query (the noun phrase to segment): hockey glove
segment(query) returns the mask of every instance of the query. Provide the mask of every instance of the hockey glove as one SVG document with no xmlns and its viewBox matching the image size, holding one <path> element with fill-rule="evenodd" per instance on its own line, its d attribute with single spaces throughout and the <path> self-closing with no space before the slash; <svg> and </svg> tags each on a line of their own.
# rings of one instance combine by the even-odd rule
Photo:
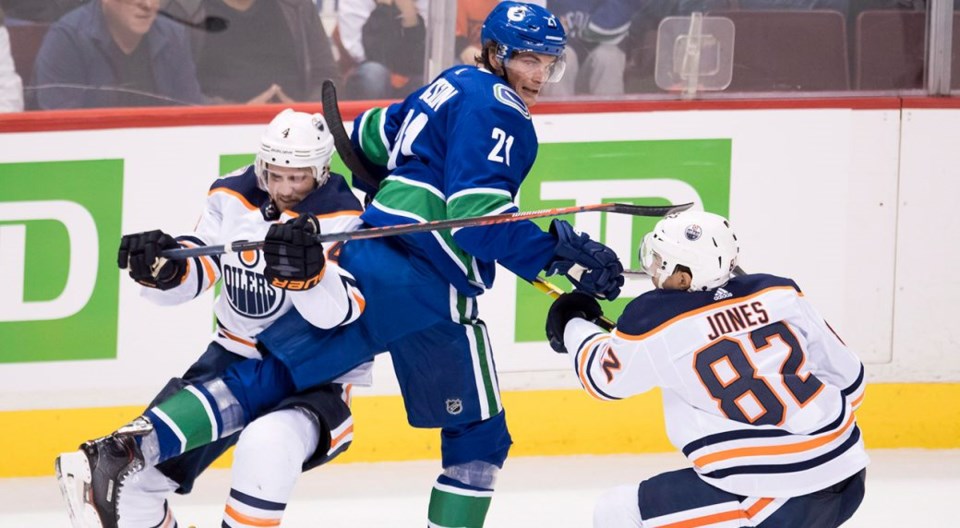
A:
<svg viewBox="0 0 960 528">
<path fill-rule="evenodd" d="M 554 258 L 550 261 L 545 269 L 548 275 L 559 273 L 564 275 L 573 283 L 576 288 L 602 299 L 613 300 L 618 296 L 624 283 L 623 268 L 615 252 L 606 246 L 593 240 L 585 233 L 578 233 L 568 222 L 556 219 L 552 222 L 549 231 L 557 240 Z M 585 268 L 580 274 L 578 268 Z"/>
<path fill-rule="evenodd" d="M 122 236 L 118 254 L 118 267 L 129 270 L 129 276 L 144 286 L 166 290 L 176 287 L 181 283 L 187 269 L 187 264 L 185 260 L 169 260 L 160 256 L 161 251 L 167 249 L 173 249 L 181 247 L 173 237 L 159 230 Z"/>
<path fill-rule="evenodd" d="M 559 353 L 567 353 L 563 338 L 566 325 L 571 319 L 579 317 L 594 322 L 603 314 L 600 306 L 596 299 L 584 293 L 576 291 L 560 295 L 551 306 L 546 320 L 546 335 L 553 350 Z"/>
<path fill-rule="evenodd" d="M 266 264 L 264 274 L 273 286 L 289 290 L 307 290 L 317 285 L 323 275 L 325 264 L 323 245 L 315 239 L 320 232 L 319 223 L 316 217 L 308 212 L 303 214 L 283 224 L 271 225 L 265 239 L 263 251 Z"/>
</svg>

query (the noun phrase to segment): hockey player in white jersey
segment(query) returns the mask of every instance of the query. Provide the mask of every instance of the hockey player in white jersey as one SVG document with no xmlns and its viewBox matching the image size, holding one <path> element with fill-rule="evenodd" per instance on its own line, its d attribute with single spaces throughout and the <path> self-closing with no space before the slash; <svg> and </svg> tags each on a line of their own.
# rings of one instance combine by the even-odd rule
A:
<svg viewBox="0 0 960 528">
<path fill-rule="evenodd" d="M 864 366 L 811 305 L 793 280 L 764 274 L 734 275 L 740 246 L 727 220 L 711 213 L 688 211 L 662 219 L 642 241 L 641 259 L 656 288 L 628 304 L 611 334 L 591 322 L 602 314 L 595 299 L 577 292 L 562 295 L 551 307 L 545 329 L 553 349 L 569 353 L 583 389 L 598 400 L 618 400 L 661 386 L 668 438 L 691 462 L 692 468 L 669 472 L 606 492 L 596 503 L 594 527 L 806 527 L 827 528 L 839 526 L 853 515 L 863 498 L 867 457 L 854 414 L 864 395 Z"/>
<path fill-rule="evenodd" d="M 185 303 L 222 280 L 221 293 L 215 304 L 216 329 L 207 350 L 182 377 L 172 379 L 150 406 L 188 385 L 214 393 L 224 390 L 215 379 L 230 365 L 247 358 L 261 358 L 255 336 L 292 308 L 313 324 L 326 329 L 351 322 L 361 315 L 365 302 L 351 274 L 339 267 L 327 249 L 313 238 L 316 233 L 350 231 L 360 224 L 361 207 L 342 177 L 328 171 L 334 143 L 322 116 L 284 110 L 265 129 L 255 164 L 219 179 L 211 186 L 204 211 L 194 232 L 175 238 L 158 230 L 123 236 L 117 260 L 143 288 L 141 295 L 160 305 Z M 61 454 L 56 463 L 57 475 L 75 527 L 175 527 L 177 522 L 166 500 L 172 492 L 189 493 L 195 478 L 225 450 L 236 443 L 232 485 L 223 516 L 223 527 L 277 526 L 299 473 L 326 462 L 345 450 L 352 440 L 352 419 L 349 407 L 350 383 L 369 384 L 369 363 L 335 381 L 289 397 L 244 430 L 140 472 L 125 483 L 121 492 L 90 493 L 92 471 L 100 471 L 98 448 L 126 452 L 124 442 L 85 443 L 78 452 Z M 265 250 L 170 261 L 157 256 L 162 249 L 223 244 L 236 239 L 266 239 Z M 86 503 L 85 496 L 107 499 Z M 228 430 L 228 422 L 217 425 Z"/>
</svg>

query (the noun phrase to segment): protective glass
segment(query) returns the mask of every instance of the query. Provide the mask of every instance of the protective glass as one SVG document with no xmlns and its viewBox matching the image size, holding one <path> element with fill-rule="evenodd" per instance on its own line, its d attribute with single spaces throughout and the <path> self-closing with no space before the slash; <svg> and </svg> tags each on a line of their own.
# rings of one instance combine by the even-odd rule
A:
<svg viewBox="0 0 960 528">
<path fill-rule="evenodd" d="M 565 71 L 566 65 L 564 55 L 560 55 L 551 62 L 543 62 L 539 57 L 529 53 L 521 53 L 505 61 L 504 65 L 519 72 L 525 76 L 531 77 L 539 71 L 543 73 L 544 77 L 544 82 L 555 83 L 561 80 Z"/>
</svg>

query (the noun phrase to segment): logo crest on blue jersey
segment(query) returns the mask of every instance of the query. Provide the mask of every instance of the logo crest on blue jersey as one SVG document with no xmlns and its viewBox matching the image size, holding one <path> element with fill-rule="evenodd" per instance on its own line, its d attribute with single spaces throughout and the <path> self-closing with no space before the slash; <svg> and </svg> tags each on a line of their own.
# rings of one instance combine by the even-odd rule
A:
<svg viewBox="0 0 960 528">
<path fill-rule="evenodd" d="M 447 399 L 446 402 L 446 409 L 449 414 L 453 415 L 457 415 L 461 413 L 463 409 L 461 399 Z"/>
<path fill-rule="evenodd" d="M 502 84 L 494 84 L 494 94 L 496 99 L 503 104 L 513 108 L 523 115 L 526 119 L 530 119 L 530 113 L 522 99 L 514 90 L 507 86 Z"/>
<path fill-rule="evenodd" d="M 692 224 L 687 226 L 685 230 L 685 237 L 691 241 L 695 241 L 699 239 L 702 235 L 702 228 L 698 225 Z"/>
</svg>

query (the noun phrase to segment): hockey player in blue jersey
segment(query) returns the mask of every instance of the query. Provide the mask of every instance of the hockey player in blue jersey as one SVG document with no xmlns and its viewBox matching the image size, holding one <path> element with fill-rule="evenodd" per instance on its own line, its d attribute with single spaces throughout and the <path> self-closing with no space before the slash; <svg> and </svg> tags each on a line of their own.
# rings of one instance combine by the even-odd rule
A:
<svg viewBox="0 0 960 528">
<path fill-rule="evenodd" d="M 644 481 L 612 489 L 600 497 L 595 507 L 594 526 L 605 528 L 652 528 L 666 526 L 748 526 L 778 528 L 834 528 L 851 517 L 862 501 L 868 459 L 854 413 L 864 399 L 864 365 L 815 310 L 792 280 L 765 274 L 733 276 L 740 245 L 726 219 L 707 212 L 687 211 L 662 219 L 643 240 L 640 257 L 656 288 L 629 303 L 611 334 L 592 323 L 602 312 L 593 298 L 576 292 L 560 296 L 551 307 L 545 331 L 555 351 L 568 352 L 583 388 L 597 400 L 618 400 L 661 386 L 668 438 L 691 461 L 692 468 L 660 474 Z"/>
<path fill-rule="evenodd" d="M 354 324 L 321 331 L 292 310 L 258 336 L 259 346 L 271 352 L 263 361 L 245 361 L 230 366 L 220 381 L 227 392 L 182 391 L 167 403 L 146 412 L 142 421 L 152 425 L 140 435 L 114 435 L 128 450 L 133 464 L 152 466 L 191 447 L 210 442 L 211 423 L 228 430 L 244 425 L 292 392 L 327 382 L 385 350 L 391 353 L 410 425 L 441 429 L 442 472 L 433 486 L 428 513 L 430 527 L 482 527 L 499 473 L 511 444 L 501 403 L 488 331 L 478 314 L 477 296 L 492 285 L 497 262 L 523 279 L 532 280 L 542 271 L 564 274 L 583 290 L 604 299 L 615 299 L 623 283 L 622 267 L 614 251 L 556 220 L 547 233 L 528 220 L 504 224 L 347 242 L 340 251 L 340 265 L 354 275 L 367 300 L 365 312 Z M 367 225 L 380 226 L 516 212 L 515 197 L 534 161 L 538 145 L 529 109 L 535 103 L 545 83 L 562 76 L 565 34 L 557 18 L 541 6 L 503 1 L 490 13 L 482 29 L 482 66 L 454 66 L 399 103 L 366 111 L 356 119 L 352 141 L 362 158 L 383 179 L 362 218 Z M 104 468 L 101 479 L 123 487 L 125 462 L 108 456 L 93 459 L 91 465 Z"/>
<path fill-rule="evenodd" d="M 354 321 L 365 303 L 350 274 L 333 262 L 325 262 L 323 245 L 310 242 L 315 228 L 330 232 L 348 231 L 358 226 L 361 206 L 341 176 L 328 172 L 334 142 L 322 116 L 284 110 L 265 129 L 255 163 L 217 180 L 211 186 L 203 214 L 193 232 L 175 238 L 158 230 L 123 236 L 117 260 L 142 287 L 140 296 L 163 306 L 190 301 L 220 281 L 223 288 L 214 305 L 217 325 L 211 344 L 182 377 L 172 379 L 153 402 L 161 402 L 185 386 L 214 379 L 230 365 L 246 358 L 260 358 L 255 336 L 288 311 L 296 309 L 315 324 L 327 328 Z M 173 492 L 189 493 L 196 477 L 230 446 L 236 444 L 233 479 L 223 521 L 227 526 L 278 524 L 299 472 L 325 463 L 349 447 L 353 423 L 349 406 L 350 383 L 369 383 L 369 363 L 335 383 L 325 384 L 290 397 L 241 432 L 223 430 L 219 441 L 191 451 L 142 472 L 107 503 L 83 504 L 91 480 L 89 463 L 84 453 L 66 453 L 57 459 L 57 474 L 75 526 L 175 527 L 176 519 L 166 500 Z M 155 259 L 161 248 L 217 244 L 244 237 L 267 238 L 266 250 L 178 261 Z M 304 279 L 301 285 L 313 287 L 295 289 L 292 280 Z M 219 385 L 210 384 L 207 390 L 220 391 Z"/>
</svg>

